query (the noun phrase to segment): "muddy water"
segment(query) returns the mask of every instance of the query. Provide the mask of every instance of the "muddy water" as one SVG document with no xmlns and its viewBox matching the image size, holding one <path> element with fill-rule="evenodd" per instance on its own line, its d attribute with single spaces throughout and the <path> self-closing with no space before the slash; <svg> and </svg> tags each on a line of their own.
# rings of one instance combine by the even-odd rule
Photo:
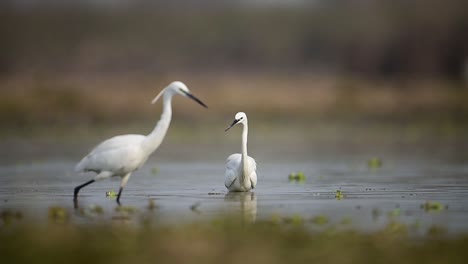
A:
<svg viewBox="0 0 468 264">
<path fill-rule="evenodd" d="M 122 196 L 122 205 L 133 207 L 146 214 L 150 198 L 157 207 L 150 213 L 152 221 L 169 223 L 208 219 L 228 214 L 238 214 L 250 221 L 277 219 L 300 218 L 313 228 L 325 228 L 308 221 L 317 216 L 326 216 L 329 220 L 325 227 L 354 228 L 364 231 L 370 231 L 381 228 L 394 220 L 413 228 L 414 233 L 423 234 L 434 226 L 442 227 L 451 233 L 468 232 L 468 164 L 443 157 L 428 157 L 420 154 L 402 155 L 387 155 L 381 168 L 370 169 L 367 165 L 367 153 L 360 156 L 343 154 L 318 157 L 297 153 L 281 159 L 274 155 L 258 154 L 258 187 L 251 193 L 228 193 L 223 185 L 224 155 L 209 155 L 205 158 L 198 152 L 197 158 L 186 159 L 182 153 L 182 161 L 175 163 L 176 150 L 166 152 L 161 161 L 153 157 L 144 167 L 133 174 Z M 64 151 L 65 155 L 50 155 L 33 162 L 21 160 L 5 162 L 0 167 L 0 207 L 22 210 L 27 217 L 40 221 L 47 219 L 48 207 L 59 206 L 69 209 L 76 221 L 85 223 L 95 221 L 95 217 L 84 216 L 74 209 L 72 194 L 74 187 L 92 178 L 93 174 L 77 175 L 71 172 L 79 157 L 77 152 Z M 116 199 L 106 197 L 105 192 L 118 189 L 120 179 L 110 179 L 90 185 L 81 191 L 78 204 L 79 208 L 89 209 L 98 204 L 104 209 L 105 214 L 96 218 L 116 218 Z M 288 181 L 288 173 L 302 170 L 307 178 L 303 182 Z M 427 211 L 422 205 L 428 201 L 440 203 L 442 208 Z M 343 194 L 340 200 L 336 196 L 337 189 Z"/>
</svg>

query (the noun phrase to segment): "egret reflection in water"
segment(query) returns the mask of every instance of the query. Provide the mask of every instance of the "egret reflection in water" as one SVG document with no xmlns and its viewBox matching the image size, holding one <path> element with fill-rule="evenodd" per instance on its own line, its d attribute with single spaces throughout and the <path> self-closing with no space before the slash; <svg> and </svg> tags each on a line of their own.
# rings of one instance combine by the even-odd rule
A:
<svg viewBox="0 0 468 264">
<path fill-rule="evenodd" d="M 223 199 L 227 202 L 228 206 L 227 207 L 228 213 L 233 214 L 240 215 L 244 221 L 249 222 L 255 222 L 257 215 L 257 200 L 254 192 L 228 192 Z"/>
</svg>

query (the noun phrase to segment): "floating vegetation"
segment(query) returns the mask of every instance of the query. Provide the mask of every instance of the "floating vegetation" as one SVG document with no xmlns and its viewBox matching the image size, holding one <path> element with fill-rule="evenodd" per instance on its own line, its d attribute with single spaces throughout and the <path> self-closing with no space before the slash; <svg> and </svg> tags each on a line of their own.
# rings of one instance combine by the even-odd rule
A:
<svg viewBox="0 0 468 264">
<path fill-rule="evenodd" d="M 319 215 L 314 217 L 311 219 L 311 222 L 317 225 L 324 225 L 329 223 L 329 218 L 327 216 L 323 215 Z"/>
<path fill-rule="evenodd" d="M 401 211 L 400 208 L 396 208 L 392 210 L 393 211 L 388 212 L 388 216 L 391 217 L 396 217 L 401 215 Z"/>
<path fill-rule="evenodd" d="M 48 213 L 48 215 L 49 221 L 61 224 L 66 223 L 69 221 L 69 215 L 68 211 L 64 208 L 62 207 L 57 206 L 53 207 L 50 207 Z"/>
<path fill-rule="evenodd" d="M 338 200 L 340 200 L 344 198 L 344 196 L 341 190 L 337 190 L 335 194 L 335 198 Z"/>
<path fill-rule="evenodd" d="M 372 157 L 374 158 L 370 158 L 367 162 L 368 168 L 372 169 L 376 169 L 381 168 L 383 164 L 381 159 L 377 157 Z"/>
<path fill-rule="evenodd" d="M 428 212 L 431 211 L 439 211 L 444 210 L 445 207 L 439 202 L 433 202 L 427 201 L 427 202 L 421 205 L 421 208 Z"/>
<path fill-rule="evenodd" d="M 209 192 L 208 195 L 221 195 L 224 193 L 218 192 Z"/>
<path fill-rule="evenodd" d="M 153 175 L 157 175 L 159 172 L 159 168 L 157 167 L 153 167 L 151 170 L 151 174 Z"/>
<path fill-rule="evenodd" d="M 113 190 L 106 192 L 106 197 L 111 198 L 116 198 L 118 194 Z"/>
<path fill-rule="evenodd" d="M 288 178 L 290 181 L 303 182 L 307 179 L 306 178 L 303 172 L 299 171 L 300 172 L 293 172 L 288 175 Z"/>
</svg>

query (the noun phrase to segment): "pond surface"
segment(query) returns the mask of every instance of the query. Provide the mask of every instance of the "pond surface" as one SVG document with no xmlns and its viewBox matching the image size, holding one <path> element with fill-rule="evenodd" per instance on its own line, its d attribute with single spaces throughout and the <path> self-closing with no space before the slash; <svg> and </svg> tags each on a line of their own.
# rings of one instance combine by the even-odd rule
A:
<svg viewBox="0 0 468 264">
<path fill-rule="evenodd" d="M 414 234 L 424 234 L 433 226 L 441 227 L 451 233 L 468 232 L 468 164 L 448 158 L 428 156 L 420 153 L 405 154 L 399 153 L 386 156 L 380 168 L 369 168 L 367 164 L 368 153 L 362 152 L 359 156 L 348 154 L 318 156 L 300 152 L 289 154 L 283 159 L 258 151 L 261 147 L 257 146 L 258 178 L 257 188 L 249 193 L 228 193 L 223 184 L 225 155 L 224 149 L 204 149 L 208 153 L 213 153 L 205 158 L 197 152 L 186 149 L 180 152 L 181 161 L 177 163 L 177 148 L 160 150 L 163 154 L 156 153 L 143 168 L 133 174 L 121 197 L 122 205 L 136 208 L 140 212 L 146 212 L 150 200 L 154 200 L 156 207 L 151 213 L 153 221 L 172 223 L 202 220 L 229 214 L 240 215 L 249 221 L 269 220 L 275 218 L 301 218 L 313 228 L 320 228 L 334 226 L 341 228 L 353 228 L 367 232 L 382 228 L 394 221 L 413 227 Z M 59 205 L 74 213 L 73 195 L 74 187 L 93 178 L 93 173 L 78 175 L 71 172 L 83 151 L 68 151 L 64 149 L 64 155 L 57 155 L 58 151 L 43 156 L 35 162 L 11 161 L 12 157 L 0 166 L 0 208 L 20 210 L 29 218 L 39 221 L 46 221 L 49 207 Z M 105 214 L 102 218 L 114 218 L 118 216 L 115 198 L 106 197 L 106 191 L 118 190 L 120 179 L 114 178 L 95 183 L 81 189 L 77 207 L 87 209 L 97 205 L 103 207 Z M 305 182 L 288 181 L 288 174 L 295 171 L 303 171 L 306 177 Z M 76 213 L 71 215 L 75 221 L 86 223 L 96 219 Z M 326 216 L 329 220 L 323 227 L 309 220 L 318 216 Z M 427 202 L 440 203 L 441 208 L 429 209 L 422 206 Z M 340 199 L 335 196 L 338 189 L 343 195 Z M 55 150 L 60 150 L 60 146 L 55 146 Z"/>
</svg>

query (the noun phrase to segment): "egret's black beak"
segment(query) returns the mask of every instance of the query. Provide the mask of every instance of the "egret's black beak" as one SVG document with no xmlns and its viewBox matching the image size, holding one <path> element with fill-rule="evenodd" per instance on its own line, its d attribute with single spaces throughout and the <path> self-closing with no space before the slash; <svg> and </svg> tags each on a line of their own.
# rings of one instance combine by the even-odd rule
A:
<svg viewBox="0 0 468 264">
<path fill-rule="evenodd" d="M 226 127 L 225 132 L 235 125 L 240 121 L 240 119 L 238 120 L 239 119 L 234 119 L 234 120 L 231 125 L 227 128 Z"/>
<path fill-rule="evenodd" d="M 201 105 L 206 108 L 208 108 L 203 102 L 190 93 L 183 90 L 181 90 L 187 97 L 195 101 Z"/>
</svg>

